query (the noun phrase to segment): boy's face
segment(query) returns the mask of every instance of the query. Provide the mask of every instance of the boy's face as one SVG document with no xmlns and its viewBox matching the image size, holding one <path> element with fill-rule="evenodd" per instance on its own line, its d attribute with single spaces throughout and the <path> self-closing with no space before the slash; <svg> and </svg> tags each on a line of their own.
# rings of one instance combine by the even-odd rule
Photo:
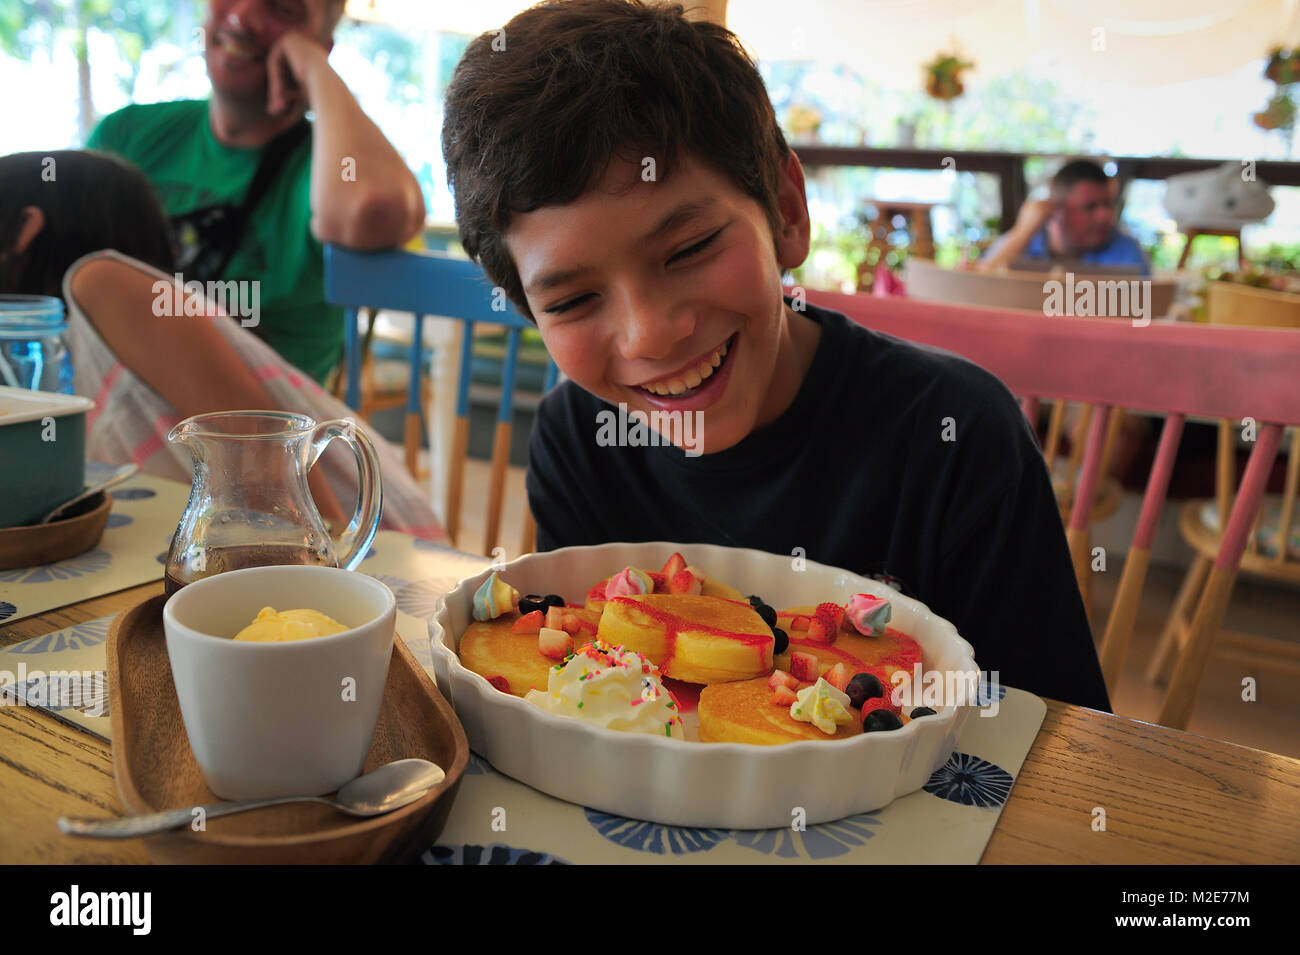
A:
<svg viewBox="0 0 1300 955">
<path fill-rule="evenodd" d="M 799 357 L 816 325 L 788 311 L 782 298 L 781 271 L 798 265 L 808 253 L 808 224 L 801 169 L 793 155 L 783 171 L 779 202 L 783 224 L 775 237 L 761 206 L 711 167 L 687 157 L 664 181 L 642 181 L 640 164 L 614 162 L 603 180 L 570 204 L 544 207 L 515 217 L 504 236 L 531 308 L 553 360 L 576 384 L 607 401 L 649 414 L 658 411 L 702 412 L 704 453 L 724 450 L 779 415 L 795 396 L 807 365 Z"/>
</svg>

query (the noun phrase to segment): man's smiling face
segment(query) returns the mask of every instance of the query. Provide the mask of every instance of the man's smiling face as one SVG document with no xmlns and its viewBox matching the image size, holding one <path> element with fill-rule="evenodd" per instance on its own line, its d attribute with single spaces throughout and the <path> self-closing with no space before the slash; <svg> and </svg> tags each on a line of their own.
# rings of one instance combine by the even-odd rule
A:
<svg viewBox="0 0 1300 955">
<path fill-rule="evenodd" d="M 211 0 L 208 20 L 205 26 L 206 36 L 205 56 L 211 83 L 218 92 L 241 98 L 264 95 L 267 87 L 267 55 L 282 35 L 292 30 L 317 38 L 327 50 L 330 45 L 326 23 L 326 0 Z"/>
<path fill-rule="evenodd" d="M 722 451 L 781 414 L 797 390 L 803 374 L 793 350 L 790 323 L 812 324 L 803 316 L 792 316 L 782 298 L 781 271 L 799 264 L 807 253 L 807 220 L 801 172 L 793 158 L 783 176 L 780 203 L 785 222 L 775 238 L 761 206 L 711 167 L 687 157 L 663 181 L 642 181 L 640 164 L 614 161 L 602 181 L 570 204 L 546 207 L 515 216 L 504 236 L 530 307 L 554 361 L 577 385 L 613 404 L 625 403 L 629 410 L 703 412 L 704 452 Z"/>
</svg>

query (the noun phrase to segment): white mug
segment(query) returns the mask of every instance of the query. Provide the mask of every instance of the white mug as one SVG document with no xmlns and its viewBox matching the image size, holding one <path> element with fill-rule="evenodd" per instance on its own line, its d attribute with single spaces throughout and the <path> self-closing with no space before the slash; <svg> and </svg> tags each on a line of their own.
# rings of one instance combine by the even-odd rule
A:
<svg viewBox="0 0 1300 955">
<path fill-rule="evenodd" d="M 360 774 L 375 731 L 394 641 L 396 601 L 388 586 L 366 575 L 329 566 L 260 566 L 216 575 L 186 585 L 163 605 L 164 630 L 175 688 L 191 749 L 211 791 L 223 799 L 268 798 L 285 795 L 318 795 L 332 792 Z M 350 629 L 337 634 L 281 643 L 237 641 L 232 638 L 269 605 L 279 611 L 306 608 L 324 613 Z"/>
</svg>

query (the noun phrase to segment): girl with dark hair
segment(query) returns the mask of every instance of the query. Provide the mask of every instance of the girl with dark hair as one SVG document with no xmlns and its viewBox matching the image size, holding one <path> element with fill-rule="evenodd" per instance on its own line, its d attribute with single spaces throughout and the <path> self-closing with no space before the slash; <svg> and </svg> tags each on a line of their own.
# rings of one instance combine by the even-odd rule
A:
<svg viewBox="0 0 1300 955">
<path fill-rule="evenodd" d="M 292 411 L 321 420 L 347 417 L 353 413 L 248 330 L 257 320 L 257 293 L 223 297 L 227 303 L 253 303 L 252 312 L 236 320 L 207 298 L 193 295 L 175 278 L 171 227 L 148 181 L 133 166 L 106 154 L 76 151 L 25 152 L 0 158 L 0 292 L 62 297 L 66 307 L 76 392 L 96 400 L 87 420 L 86 458 L 111 464 L 135 461 L 145 471 L 183 481 L 191 480 L 191 454 L 164 438 L 174 424 L 195 414 L 244 408 Z M 446 536 L 422 492 L 406 472 L 396 451 L 380 436 L 366 429 L 380 456 L 384 479 L 383 526 L 434 539 Z M 314 499 L 325 518 L 344 519 L 339 500 L 355 500 L 357 476 L 350 454 L 330 448 L 309 476 Z"/>
</svg>

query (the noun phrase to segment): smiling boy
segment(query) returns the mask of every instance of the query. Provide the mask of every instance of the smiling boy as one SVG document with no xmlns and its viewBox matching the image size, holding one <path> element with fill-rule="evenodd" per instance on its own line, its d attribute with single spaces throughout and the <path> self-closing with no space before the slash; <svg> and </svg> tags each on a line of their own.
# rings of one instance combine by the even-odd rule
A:
<svg viewBox="0 0 1300 955">
<path fill-rule="evenodd" d="M 443 144 L 463 245 L 524 314 L 534 318 L 555 361 L 568 378 L 542 402 L 532 440 L 527 487 L 542 549 L 617 541 L 709 542 L 795 555 L 887 579 L 957 625 L 983 669 L 999 671 L 1001 681 L 1072 703 L 1110 709 L 1045 466 L 1014 400 L 1001 383 L 966 360 L 868 331 L 833 312 L 785 300 L 780 277 L 809 253 L 809 225 L 802 170 L 778 128 L 760 76 L 731 33 L 714 24 L 685 20 L 680 9 L 625 0 L 571 0 L 534 7 L 469 45 L 446 96 Z M 654 445 L 610 447 L 597 436 L 612 407 L 660 421 L 673 412 L 699 415 L 703 456 Z"/>
</svg>

